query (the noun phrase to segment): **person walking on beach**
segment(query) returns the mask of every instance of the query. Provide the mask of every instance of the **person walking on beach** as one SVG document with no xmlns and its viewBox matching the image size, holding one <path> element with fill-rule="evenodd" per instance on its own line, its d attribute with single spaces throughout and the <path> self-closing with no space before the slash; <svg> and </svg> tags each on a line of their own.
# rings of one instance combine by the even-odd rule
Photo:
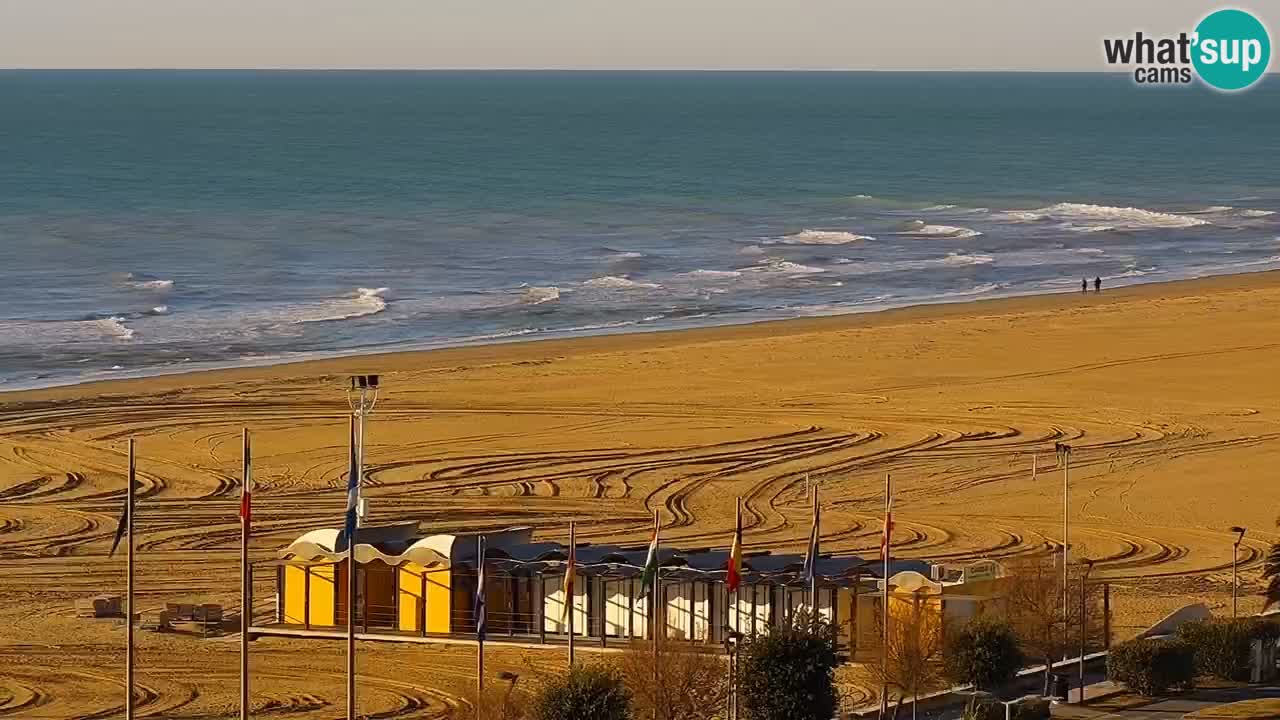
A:
<svg viewBox="0 0 1280 720">
<path fill-rule="evenodd" d="M 1100 293 L 1101 286 L 1102 282 L 1100 277 L 1096 276 L 1094 280 L 1094 289 L 1095 293 Z"/>
<path fill-rule="evenodd" d="M 1087 278 L 1082 278 L 1082 293 L 1087 294 L 1088 290 L 1088 282 Z"/>
</svg>

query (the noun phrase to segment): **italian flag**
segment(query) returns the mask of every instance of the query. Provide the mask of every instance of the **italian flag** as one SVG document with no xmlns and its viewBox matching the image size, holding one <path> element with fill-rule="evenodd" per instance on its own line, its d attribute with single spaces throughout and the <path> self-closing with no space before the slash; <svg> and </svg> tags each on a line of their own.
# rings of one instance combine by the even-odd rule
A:
<svg viewBox="0 0 1280 720">
<path fill-rule="evenodd" d="M 239 516 L 244 528 L 244 533 L 248 533 L 251 521 L 251 453 L 249 432 L 245 430 L 242 437 L 242 451 L 243 467 L 242 490 L 240 502 Z"/>
<path fill-rule="evenodd" d="M 726 585 L 729 592 L 735 592 L 739 586 L 741 581 L 742 547 L 741 502 L 739 498 L 736 514 L 736 528 L 729 557 L 727 563 Z"/>
<path fill-rule="evenodd" d="M 653 533 L 642 575 L 642 593 L 646 593 L 653 585 L 657 575 L 658 563 L 659 538 L 661 523 L 659 512 L 655 510 Z"/>
</svg>

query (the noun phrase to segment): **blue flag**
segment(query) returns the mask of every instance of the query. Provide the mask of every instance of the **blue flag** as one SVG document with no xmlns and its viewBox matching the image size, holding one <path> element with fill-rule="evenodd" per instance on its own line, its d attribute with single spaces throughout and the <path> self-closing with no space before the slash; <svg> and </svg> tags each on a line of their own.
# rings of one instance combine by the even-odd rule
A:
<svg viewBox="0 0 1280 720">
<path fill-rule="evenodd" d="M 477 633 L 477 639 L 482 642 L 485 638 L 487 629 L 486 594 L 486 558 L 487 550 L 485 537 L 481 536 L 477 541 L 477 584 L 474 604 Z"/>
<path fill-rule="evenodd" d="M 357 460 L 355 426 L 356 421 L 353 415 L 350 420 L 349 441 L 349 474 L 347 490 L 347 502 L 344 531 L 348 549 L 353 550 L 355 543 L 355 538 L 357 527 L 357 509 L 359 497 L 360 483 L 359 470 Z M 354 552 L 352 556 L 354 561 Z"/>
</svg>

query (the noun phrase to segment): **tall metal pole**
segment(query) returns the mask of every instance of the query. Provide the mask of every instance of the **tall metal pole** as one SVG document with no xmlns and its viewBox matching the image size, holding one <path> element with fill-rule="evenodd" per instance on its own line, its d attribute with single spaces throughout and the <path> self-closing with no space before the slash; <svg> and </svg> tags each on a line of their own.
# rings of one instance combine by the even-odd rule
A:
<svg viewBox="0 0 1280 720">
<path fill-rule="evenodd" d="M 1233 545 L 1232 576 L 1232 618 L 1235 619 L 1238 615 L 1238 581 L 1237 577 L 1238 551 L 1239 544 L 1238 542 Z"/>
<path fill-rule="evenodd" d="M 356 687 L 355 624 L 356 576 L 355 537 L 348 537 L 348 565 L 346 614 L 347 632 L 347 720 L 356 720 Z M 349 436 L 356 459 L 355 467 L 357 494 L 357 509 L 362 466 L 361 441 L 358 437 L 359 427 L 357 420 L 359 410 L 349 418 Z M 363 390 L 361 390 L 361 404 L 363 404 Z"/>
<path fill-rule="evenodd" d="M 249 651 L 248 640 L 252 617 L 251 578 L 248 556 L 250 524 L 250 515 L 244 512 L 250 508 L 246 503 L 251 502 L 251 454 L 249 429 L 245 428 L 242 432 L 242 492 L 241 575 L 241 627 L 240 650 L 240 720 L 248 720 L 250 716 L 250 708 Z"/>
<path fill-rule="evenodd" d="M 1086 698 L 1085 665 L 1085 658 L 1087 638 L 1087 606 L 1086 599 L 1088 575 L 1093 566 L 1087 559 L 1084 563 L 1084 569 L 1081 580 L 1080 595 L 1080 634 L 1079 657 L 1079 676 L 1080 696 L 1079 700 L 1082 704 Z"/>
<path fill-rule="evenodd" d="M 127 549 L 126 641 L 127 647 L 126 674 L 126 720 L 134 720 L 134 701 L 133 697 L 135 653 L 134 640 L 134 624 L 135 608 L 134 597 L 135 551 L 134 533 L 135 519 L 135 481 L 136 477 L 135 456 L 135 444 L 132 438 L 128 440 L 128 484 L 126 502 L 128 544 Z"/>
<path fill-rule="evenodd" d="M 564 584 L 569 591 L 569 596 L 564 599 L 567 605 L 568 625 L 568 658 L 570 670 L 575 666 L 575 624 L 576 604 L 575 600 L 576 592 L 576 578 L 571 578 Z M 570 520 L 569 537 L 570 553 L 576 555 L 575 523 Z M 571 564 L 565 571 L 569 573 L 575 572 L 575 568 Z"/>
<path fill-rule="evenodd" d="M 651 602 L 653 610 L 652 637 L 654 699 L 653 720 L 658 720 L 660 700 L 662 693 L 660 674 L 660 634 L 665 634 L 665 629 L 661 627 L 662 619 L 662 605 L 659 601 L 662 595 L 661 589 L 660 562 L 655 554 L 655 566 L 653 584 L 651 590 Z M 654 508 L 655 538 L 659 538 L 660 528 L 660 520 L 659 511 Z"/>
<path fill-rule="evenodd" d="M 885 487 L 886 516 L 885 514 L 883 566 L 882 625 L 881 654 L 881 671 L 883 677 L 887 677 L 890 614 L 889 607 L 890 597 L 889 588 L 891 544 L 890 515 L 892 504 L 892 492 L 891 475 L 886 472 Z M 888 686 L 884 683 L 881 694 L 881 716 L 885 715 L 888 710 Z"/>
<path fill-rule="evenodd" d="M 478 643 L 477 662 L 477 720 L 483 720 L 484 714 L 484 629 L 479 623 L 487 624 L 487 607 L 484 618 L 477 616 L 477 639 Z M 477 583 L 482 583 L 484 574 L 483 565 L 485 558 L 484 536 L 477 536 Z M 488 591 L 483 585 L 478 585 L 477 602 L 483 598 L 487 600 L 482 594 Z"/>
<path fill-rule="evenodd" d="M 1069 632 L 1069 614 L 1068 610 L 1069 598 L 1069 475 L 1071 448 L 1064 444 L 1062 448 L 1063 466 L 1063 551 L 1062 556 L 1063 590 L 1063 606 L 1064 638 L 1063 659 L 1066 660 L 1068 653 L 1067 649 Z"/>
</svg>

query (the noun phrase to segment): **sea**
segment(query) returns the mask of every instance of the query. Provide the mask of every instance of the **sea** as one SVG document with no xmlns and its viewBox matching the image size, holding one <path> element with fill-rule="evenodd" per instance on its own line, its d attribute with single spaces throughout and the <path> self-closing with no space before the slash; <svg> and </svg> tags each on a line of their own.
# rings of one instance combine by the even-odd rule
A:
<svg viewBox="0 0 1280 720">
<path fill-rule="evenodd" d="M 1081 279 L 1101 278 L 1102 288 L 1280 268 L 1280 80 L 1266 79 L 1248 92 L 1228 94 L 1197 86 L 1144 87 L 1119 74 L 752 72 L 460 72 L 4 71 L 0 73 L 0 390 L 382 351 L 718 325 L 1020 295 L 1080 292 Z"/>
</svg>

